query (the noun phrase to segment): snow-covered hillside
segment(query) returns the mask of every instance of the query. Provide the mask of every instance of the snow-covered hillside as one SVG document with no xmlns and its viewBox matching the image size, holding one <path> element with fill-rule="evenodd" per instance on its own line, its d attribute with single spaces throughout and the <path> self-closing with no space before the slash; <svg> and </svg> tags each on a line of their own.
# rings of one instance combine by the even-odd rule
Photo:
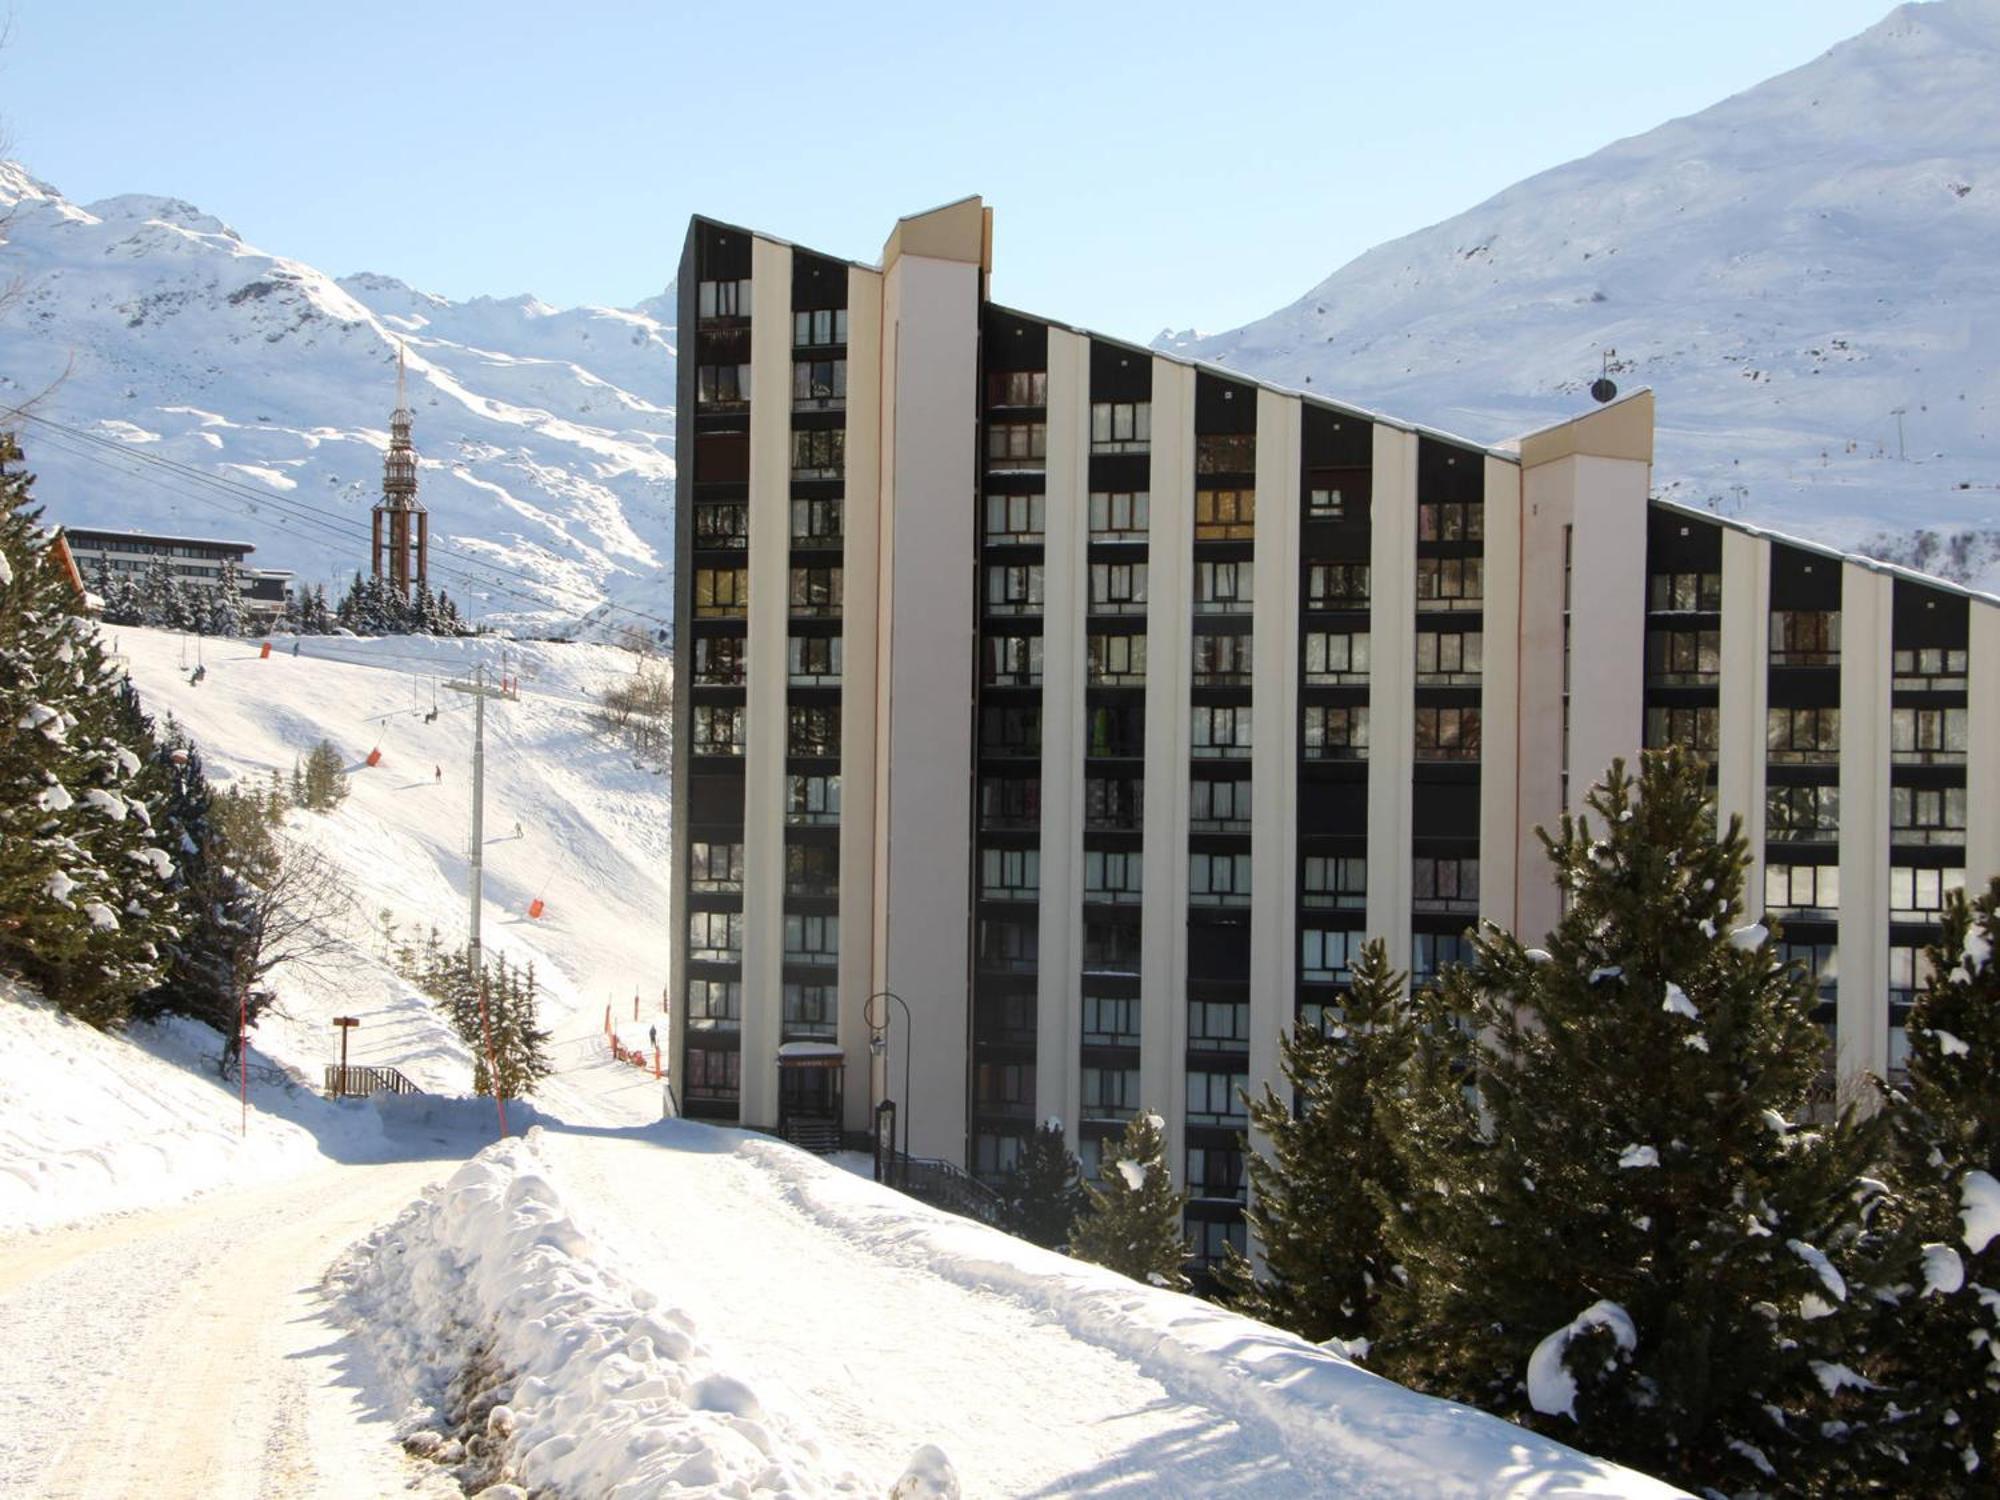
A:
<svg viewBox="0 0 2000 1500">
<path fill-rule="evenodd" d="M 1878 533 L 2000 525 L 2000 256 L 2000 0 L 1942 0 L 1905 6 L 1815 61 L 1707 109 L 1520 183 L 1459 216 L 1367 252 L 1284 309 L 1229 334 L 1162 336 L 1166 346 L 1268 378 L 1496 442 L 1587 406 L 1603 349 L 1615 349 L 1614 379 L 1659 393 L 1658 492 L 1847 546 Z M 1968 571 L 2000 583 L 2000 556 Z"/>
<path fill-rule="evenodd" d="M 399 340 L 408 354 L 422 499 L 433 514 L 433 578 L 480 616 L 526 622 L 572 619 L 614 590 L 668 615 L 675 349 L 671 295 L 632 310 L 551 308 L 530 297 L 449 302 L 380 275 L 332 276 L 249 245 L 222 221 L 181 200 L 132 194 L 79 206 L 11 164 L 0 163 L 0 239 L 18 298 L 0 320 L 0 404 L 44 394 L 34 414 L 110 442 L 108 447 L 31 421 L 21 436 L 52 521 L 234 537 L 256 544 L 255 563 L 295 570 L 307 581 L 341 579 L 368 564 L 369 509 L 379 495 Z M 228 489 L 129 456 L 134 453 L 191 467 Z"/>
</svg>

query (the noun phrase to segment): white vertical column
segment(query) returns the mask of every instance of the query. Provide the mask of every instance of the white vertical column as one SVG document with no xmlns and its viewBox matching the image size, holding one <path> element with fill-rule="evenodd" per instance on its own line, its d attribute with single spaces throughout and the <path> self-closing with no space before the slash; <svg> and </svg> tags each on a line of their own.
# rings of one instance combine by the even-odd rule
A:
<svg viewBox="0 0 2000 1500">
<path fill-rule="evenodd" d="M 1635 774 L 1643 727 L 1647 525 L 1649 465 L 1639 460 L 1580 453 L 1572 459 L 1575 471 L 1570 591 L 1571 614 L 1569 802 L 1576 809 L 1617 759 Z"/>
<path fill-rule="evenodd" d="M 1731 816 L 1740 816 L 1751 860 L 1745 876 L 1744 905 L 1748 918 L 1760 917 L 1764 909 L 1765 825 L 1771 548 L 1768 539 L 1731 528 L 1722 529 L 1723 554 L 1717 781 L 1718 833 L 1726 831 Z"/>
<path fill-rule="evenodd" d="M 1521 599 L 1523 534 L 1521 470 L 1518 465 L 1489 455 L 1484 462 L 1484 553 L 1483 662 L 1481 678 L 1480 916 L 1511 930 L 1516 920 L 1516 859 L 1520 802 Z"/>
<path fill-rule="evenodd" d="M 1967 787 L 1967 895 L 1977 897 L 2000 872 L 2000 606 L 1974 599 L 1969 606 Z"/>
<path fill-rule="evenodd" d="M 1392 964 L 1404 971 L 1411 965 L 1411 867 L 1412 851 L 1417 435 L 1378 423 L 1374 426 L 1373 483 L 1371 512 L 1370 701 L 1367 844 L 1368 856 L 1367 931 L 1386 942 Z"/>
<path fill-rule="evenodd" d="M 776 1126 L 778 1101 L 777 1050 L 781 1033 L 784 857 L 783 786 L 787 735 L 787 667 L 790 457 L 792 255 L 789 246 L 752 238 L 751 419 L 749 475 L 749 606 L 746 690 L 744 936 L 742 972 L 741 1121 L 750 1126 Z"/>
<path fill-rule="evenodd" d="M 1041 830 L 1036 1102 L 1040 1118 L 1060 1117 L 1071 1149 L 1076 1147 L 1080 1104 L 1081 972 L 1082 916 L 1080 880 L 1084 810 L 1086 561 L 1088 541 L 1088 461 L 1089 341 L 1064 329 L 1048 329 L 1047 452 L 1046 468 Z"/>
<path fill-rule="evenodd" d="M 1837 991 L 1838 1076 L 1843 1080 L 1865 1071 L 1886 1077 L 1888 1062 L 1888 968 L 1889 742 L 1893 577 L 1856 564 L 1842 564 L 1840 687 L 1840 900 L 1838 934 L 1840 963 Z"/>
<path fill-rule="evenodd" d="M 1167 1121 L 1167 1160 L 1178 1168 L 1184 1162 L 1186 991 L 1192 588 L 1194 370 L 1156 356 L 1152 366 L 1148 604 L 1148 662 L 1145 716 L 1144 827 L 1141 1006 L 1141 1104 Z"/>
<path fill-rule="evenodd" d="M 846 1056 L 844 1100 L 846 1128 L 854 1132 L 870 1128 L 873 1073 L 863 1008 L 874 988 L 873 952 L 877 702 L 880 611 L 882 277 L 858 266 L 848 272 L 848 368 L 843 506 L 843 565 L 840 895 L 840 944 L 837 1036 Z"/>
</svg>

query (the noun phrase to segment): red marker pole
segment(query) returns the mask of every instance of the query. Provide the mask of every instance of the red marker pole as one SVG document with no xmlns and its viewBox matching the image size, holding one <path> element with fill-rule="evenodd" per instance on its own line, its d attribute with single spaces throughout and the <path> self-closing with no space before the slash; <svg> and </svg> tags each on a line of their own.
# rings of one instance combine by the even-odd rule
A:
<svg viewBox="0 0 2000 1500">
<path fill-rule="evenodd" d="M 641 1003 L 639 995 L 635 993 L 633 1004 L 633 1018 L 635 1022 L 640 1019 L 640 1005 Z"/>
</svg>

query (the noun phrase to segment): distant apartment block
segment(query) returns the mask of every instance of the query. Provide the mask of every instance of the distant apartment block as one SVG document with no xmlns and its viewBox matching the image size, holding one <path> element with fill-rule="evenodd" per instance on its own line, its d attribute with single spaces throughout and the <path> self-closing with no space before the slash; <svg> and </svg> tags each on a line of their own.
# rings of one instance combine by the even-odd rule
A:
<svg viewBox="0 0 2000 1500">
<path fill-rule="evenodd" d="M 189 585 L 212 590 L 220 585 L 225 562 L 235 565 L 245 606 L 254 616 L 275 617 L 283 612 L 286 591 L 294 575 L 290 571 L 254 568 L 246 561 L 255 548 L 247 542 L 210 538 L 156 535 L 137 532 L 64 527 L 63 534 L 86 583 L 96 579 L 101 567 L 113 575 L 126 574 L 136 578 L 145 574 L 157 559 L 164 558 L 171 573 Z"/>
<path fill-rule="evenodd" d="M 895 1098 L 917 1153 L 999 1175 L 1037 1122 L 1056 1116 L 1086 1164 L 1139 1108 L 1161 1112 L 1201 1258 L 1241 1239 L 1243 1090 L 1277 1077 L 1280 1035 L 1337 1007 L 1360 945 L 1381 936 L 1419 984 L 1465 954 L 1478 920 L 1540 935 L 1558 912 L 1537 829 L 1580 801 L 1614 758 L 1677 742 L 1710 761 L 1720 813 L 1742 817 L 1752 845 L 1748 906 L 1782 920 L 1787 951 L 1815 977 L 1840 1072 L 1889 1072 L 1945 894 L 2000 871 L 2000 601 L 1649 498 L 1654 400 L 1645 391 L 1497 448 L 1170 357 L 992 303 L 990 213 L 973 198 L 898 223 L 876 267 L 699 218 L 681 262 L 672 950 L 673 1070 L 687 1114 L 769 1128 L 837 1109 L 847 1131 L 867 1130 L 875 1101 Z"/>
</svg>

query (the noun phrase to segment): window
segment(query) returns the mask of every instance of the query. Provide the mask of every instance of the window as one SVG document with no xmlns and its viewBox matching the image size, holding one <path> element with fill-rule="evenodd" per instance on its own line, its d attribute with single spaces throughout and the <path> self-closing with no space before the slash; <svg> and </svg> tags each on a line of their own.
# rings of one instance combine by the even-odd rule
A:
<svg viewBox="0 0 2000 1500">
<path fill-rule="evenodd" d="M 1039 470 L 1046 465 L 1046 424 L 1041 422 L 1002 422 L 988 423 L 986 451 L 989 467 L 1004 469 Z"/>
<path fill-rule="evenodd" d="M 1647 635 L 1647 678 L 1659 684 L 1696 684 L 1716 681 L 1720 672 L 1720 630 L 1650 630 Z"/>
<path fill-rule="evenodd" d="M 1252 812 L 1251 782 L 1247 778 L 1232 780 L 1193 779 L 1190 784 L 1190 826 L 1197 831 L 1233 831 L 1249 829 Z"/>
<path fill-rule="evenodd" d="M 1419 610 L 1440 610 L 1479 609 L 1483 602 L 1483 562 L 1480 558 L 1418 557 L 1416 564 L 1416 596 Z"/>
<path fill-rule="evenodd" d="M 1446 967 L 1470 965 L 1475 957 L 1471 940 L 1465 935 L 1419 933 L 1413 935 L 1411 984 L 1424 985 L 1433 983 Z"/>
<path fill-rule="evenodd" d="M 1477 682 L 1482 669 L 1483 633 L 1477 630 L 1459 632 L 1418 631 L 1415 637 L 1415 661 L 1416 679 L 1419 683 L 1438 684 L 1464 684 Z"/>
<path fill-rule="evenodd" d="M 1040 708 L 988 704 L 981 708 L 981 749 L 984 754 L 995 756 L 1036 756 L 1040 749 Z"/>
<path fill-rule="evenodd" d="M 1040 564 L 994 564 L 985 568 L 985 598 L 987 613 L 997 615 L 1040 613 L 1044 604 L 1044 567 Z"/>
<path fill-rule="evenodd" d="M 989 495 L 986 500 L 985 535 L 987 541 L 997 543 L 1040 543 L 1044 534 L 1045 497 L 1041 495 Z"/>
<path fill-rule="evenodd" d="M 690 1048 L 685 1057 L 687 1094 L 691 1098 L 719 1100 L 736 1099 L 740 1089 L 740 1052 Z"/>
<path fill-rule="evenodd" d="M 792 471 L 794 479 L 838 479 L 844 475 L 844 429 L 795 429 L 792 434 Z"/>
<path fill-rule="evenodd" d="M 1428 542 L 1478 541 L 1483 539 L 1483 503 L 1429 502 L 1418 505 L 1418 540 Z"/>
<path fill-rule="evenodd" d="M 1085 780 L 1085 829 L 1092 831 L 1137 831 L 1143 827 L 1143 777 L 1088 776 Z"/>
<path fill-rule="evenodd" d="M 836 705 L 794 705 L 789 710 L 788 756 L 833 758 L 839 754 L 840 728 L 840 708 Z"/>
<path fill-rule="evenodd" d="M 1780 963 L 1797 963 L 1821 1002 L 1833 1002 L 1837 997 L 1838 967 L 1838 945 L 1831 943 L 1807 943 L 1782 942 L 1777 946 Z M 1894 968 L 1892 948 L 1892 985 Z"/>
<path fill-rule="evenodd" d="M 690 889 L 696 893 L 741 892 L 743 880 L 743 846 L 739 843 L 714 843 L 695 841 L 690 843 Z"/>
<path fill-rule="evenodd" d="M 793 365 L 793 409 L 837 409 L 844 405 L 847 385 L 847 362 L 844 358 L 797 360 Z"/>
<path fill-rule="evenodd" d="M 1835 913 L 1839 906 L 1839 869 L 1837 864 L 1826 865 L 1773 863 L 1766 866 L 1765 906 L 1772 912 L 1796 914 Z"/>
<path fill-rule="evenodd" d="M 1253 565 L 1249 562 L 1198 562 L 1195 567 L 1195 597 L 1194 608 L 1197 613 L 1248 613 L 1253 601 Z"/>
<path fill-rule="evenodd" d="M 1137 926 L 1108 921 L 1086 921 L 1084 925 L 1084 942 L 1083 965 L 1084 971 L 1135 976 L 1140 972 L 1140 930 Z"/>
<path fill-rule="evenodd" d="M 1840 651 L 1840 615 L 1838 611 L 1773 611 L 1770 616 L 1769 654 L 1772 665 L 1830 665 L 1838 663 Z"/>
<path fill-rule="evenodd" d="M 1187 1078 L 1187 1123 L 1234 1125 L 1248 1122 L 1241 1094 L 1247 1083 L 1247 1075 L 1242 1073 L 1190 1072 Z"/>
<path fill-rule="evenodd" d="M 1084 856 L 1084 881 L 1083 900 L 1088 903 L 1101 904 L 1137 903 L 1142 897 L 1142 855 L 1137 852 L 1087 850 Z"/>
<path fill-rule="evenodd" d="M 1889 950 L 1889 998 L 1892 1004 L 1911 1005 L 1921 992 L 1930 985 L 1934 976 L 1927 949 L 1913 946 L 1892 945 Z"/>
<path fill-rule="evenodd" d="M 1195 497 L 1194 540 L 1249 540 L 1254 538 L 1255 491 L 1250 489 L 1199 489 Z"/>
<path fill-rule="evenodd" d="M 738 962 L 741 958 L 743 930 L 743 916 L 741 912 L 697 911 L 691 914 L 688 957 L 692 960 L 710 962 Z"/>
<path fill-rule="evenodd" d="M 1713 756 L 1719 749 L 1719 710 L 1714 706 L 1670 707 L 1653 706 L 1645 710 L 1645 747 L 1655 749 L 1680 745 L 1698 754 Z"/>
<path fill-rule="evenodd" d="M 981 1063 L 975 1071 L 974 1086 L 975 1109 L 986 1114 L 1027 1117 L 1033 1113 L 1036 1069 L 1033 1064 L 1009 1064 Z"/>
<path fill-rule="evenodd" d="M 1255 438 L 1253 434 L 1199 435 L 1196 440 L 1196 474 L 1203 475 L 1255 473 Z"/>
<path fill-rule="evenodd" d="M 1968 710 L 1961 707 L 1942 708 L 1893 708 L 1891 712 L 1891 757 L 1893 762 L 1908 764 L 1941 764 L 1962 763 L 1965 759 L 1968 740 Z"/>
<path fill-rule="evenodd" d="M 742 636 L 697 636 L 694 641 L 694 683 L 704 686 L 739 686 L 744 683 L 747 665 L 747 642 Z"/>
<path fill-rule="evenodd" d="M 688 981 L 688 1024 L 692 1027 L 708 1029 L 727 1024 L 732 1026 L 741 1020 L 741 986 L 740 981 L 694 978 Z"/>
<path fill-rule="evenodd" d="M 1479 863 L 1476 858 L 1418 857 L 1412 862 L 1412 898 L 1414 910 L 1433 912 L 1477 913 L 1479 897 Z"/>
<path fill-rule="evenodd" d="M 1478 760 L 1480 752 L 1480 710 L 1474 707 L 1462 706 L 1435 707 L 1419 706 L 1415 711 L 1415 752 L 1418 760 Z"/>
<path fill-rule="evenodd" d="M 982 1131 L 973 1135 L 973 1170 L 983 1181 L 1000 1182 L 1017 1167 L 1022 1155 L 1024 1141 L 1019 1135 Z"/>
<path fill-rule="evenodd" d="M 1138 1069 L 1112 1069 L 1084 1067 L 1080 1071 L 1082 1117 L 1087 1120 L 1121 1120 L 1131 1118 L 1138 1108 L 1139 1074 Z"/>
<path fill-rule="evenodd" d="M 819 546 L 839 543 L 843 536 L 843 502 L 839 500 L 793 500 L 790 505 L 791 515 L 791 539 L 796 544 Z"/>
<path fill-rule="evenodd" d="M 796 686 L 837 685 L 842 672 L 842 638 L 838 636 L 793 636 L 788 638 L 788 661 L 790 682 Z"/>
<path fill-rule="evenodd" d="M 785 848 L 786 862 L 785 891 L 788 895 L 807 897 L 837 896 L 839 888 L 839 867 L 838 848 L 831 844 L 790 843 Z"/>
<path fill-rule="evenodd" d="M 1904 922 L 1936 922 L 1949 894 L 1964 890 L 1966 872 L 1961 868 L 1917 868 L 1892 864 L 1889 869 L 1889 892 L 1890 920 Z"/>
<path fill-rule="evenodd" d="M 1150 495 L 1146 492 L 1092 492 L 1088 500 L 1090 539 L 1094 542 L 1112 542 L 1145 539 L 1149 528 Z"/>
<path fill-rule="evenodd" d="M 736 407 L 747 404 L 751 396 L 751 366 L 747 363 L 725 363 L 721 364 L 702 364 L 697 367 L 697 404 L 701 406 Z"/>
<path fill-rule="evenodd" d="M 785 822 L 794 825 L 823 825 L 838 824 L 840 817 L 840 777 L 836 774 L 788 774 L 786 778 Z"/>
<path fill-rule="evenodd" d="M 1191 905 L 1244 906 L 1250 903 L 1252 863 L 1251 855 L 1194 852 L 1189 858 L 1189 900 Z"/>
<path fill-rule="evenodd" d="M 1150 444 L 1150 402 L 1131 403 L 1093 403 L 1091 410 L 1091 452 L 1096 453 L 1147 452 Z"/>
<path fill-rule="evenodd" d="M 1195 759 L 1248 757 L 1251 752 L 1251 711 L 1249 707 L 1224 707 L 1197 705 L 1191 711 L 1191 754 Z"/>
<path fill-rule="evenodd" d="M 1042 371 L 1023 371 L 1009 372 L 993 371 L 987 375 L 987 400 L 990 407 L 1038 407 L 1047 405 L 1047 373 Z"/>
<path fill-rule="evenodd" d="M 795 568 L 790 569 L 790 611 L 793 617 L 833 617 L 840 613 L 842 601 L 843 570 L 838 567 L 814 568 Z"/>
<path fill-rule="evenodd" d="M 753 297 L 751 280 L 746 279 L 704 280 L 698 284 L 698 319 L 752 317 Z"/>
<path fill-rule="evenodd" d="M 696 548 L 743 549 L 748 547 L 748 505 L 742 502 L 697 502 L 694 508 L 693 517 L 694 536 L 693 544 Z"/>
<path fill-rule="evenodd" d="M 1248 683 L 1253 673 L 1253 636 L 1248 633 L 1210 633 L 1197 629 L 1192 640 L 1192 680 L 1195 685 L 1209 686 Z"/>
<path fill-rule="evenodd" d="M 1715 613 L 1721 610 L 1722 581 L 1719 572 L 1673 572 L 1653 574 L 1649 579 L 1649 609 L 1656 612 L 1698 612 Z"/>
<path fill-rule="evenodd" d="M 996 971 L 1032 971 L 1038 963 L 1039 923 L 981 919 L 978 925 L 977 961 L 981 968 Z"/>
<path fill-rule="evenodd" d="M 1147 599 L 1147 563 L 1092 563 L 1089 567 L 1089 605 L 1091 612 L 1103 614 L 1144 613 Z"/>
<path fill-rule="evenodd" d="M 1087 638 L 1087 662 L 1089 683 L 1106 686 L 1132 686 L 1144 684 L 1146 668 L 1146 637 L 1142 634 L 1108 634 L 1092 633 Z"/>
<path fill-rule="evenodd" d="M 1247 1045 L 1249 1033 L 1249 1006 L 1245 1003 L 1234 1001 L 1199 1000 L 1188 1002 L 1188 1039 L 1191 1044 L 1204 1044 L 1209 1048 L 1229 1048 Z"/>
<path fill-rule="evenodd" d="M 1364 705 L 1307 705 L 1303 710 L 1303 755 L 1309 759 L 1365 759 L 1368 751 L 1368 707 Z"/>
<path fill-rule="evenodd" d="M 694 705 L 691 750 L 693 755 L 740 756 L 745 751 L 745 709 L 741 706 L 711 705 Z"/>
<path fill-rule="evenodd" d="M 1304 636 L 1304 679 L 1308 686 L 1366 682 L 1369 672 L 1370 636 L 1367 631 L 1351 632 L 1309 631 Z"/>
<path fill-rule="evenodd" d="M 1195 1236 L 1191 1248 L 1191 1255 L 1204 1267 L 1212 1267 L 1226 1260 L 1231 1249 L 1239 1255 L 1244 1254 L 1247 1241 L 1246 1224 L 1239 1218 L 1225 1220 L 1195 1220 L 1188 1226 Z"/>
<path fill-rule="evenodd" d="M 1916 844 L 1964 844 L 1966 835 L 1967 792 L 1964 787 L 1924 788 L 1897 785 L 1890 789 L 1891 835 L 1893 843 Z"/>
<path fill-rule="evenodd" d="M 1027 636 L 987 636 L 982 640 L 983 682 L 990 686 L 1038 686 L 1042 680 L 1043 662 L 1043 641 L 1041 635 Z"/>
<path fill-rule="evenodd" d="M 1767 752 L 1769 761 L 1776 763 L 1832 763 L 1838 759 L 1840 709 L 1827 707 L 1807 708 L 1770 707 L 1767 712 Z"/>
<path fill-rule="evenodd" d="M 1920 648 L 1894 650 L 1893 655 L 1894 688 L 1930 690 L 1961 690 L 1965 687 L 1968 668 L 1968 651 L 1964 648 Z"/>
<path fill-rule="evenodd" d="M 694 582 L 694 613 L 697 618 L 741 618 L 746 615 L 749 589 L 747 567 L 731 568 L 696 568 Z"/>
<path fill-rule="evenodd" d="M 831 915 L 784 914 L 784 962 L 829 967 L 837 962 L 839 949 L 839 917 Z"/>
<path fill-rule="evenodd" d="M 1246 1183 L 1243 1154 L 1239 1149 L 1190 1147 L 1186 1151 L 1186 1189 L 1198 1199 L 1246 1201 Z"/>
<path fill-rule="evenodd" d="M 1032 849 L 1021 850 L 988 848 L 981 851 L 981 896 L 988 899 L 1034 901 L 1039 890 L 1039 851 Z"/>
<path fill-rule="evenodd" d="M 1338 520 L 1346 516 L 1346 504 L 1343 491 L 1336 487 L 1316 487 L 1308 489 L 1306 500 L 1306 519 L 1313 521 Z"/>
<path fill-rule="evenodd" d="M 1138 1046 L 1140 1039 L 1140 1002 L 1137 997 L 1095 995 L 1086 992 L 1082 997 L 1082 1044 L 1086 1046 Z"/>
<path fill-rule="evenodd" d="M 1093 707 L 1088 713 L 1086 755 L 1093 758 L 1136 758 L 1144 753 L 1144 718 L 1142 706 L 1125 704 Z"/>
<path fill-rule="evenodd" d="M 1370 598 L 1370 569 L 1367 563 L 1311 564 L 1306 571 L 1306 608 L 1310 610 L 1345 610 L 1366 608 Z"/>
<path fill-rule="evenodd" d="M 1364 857 L 1306 856 L 1300 862 L 1301 900 L 1306 907 L 1362 909 L 1366 906 L 1367 862 Z"/>
<path fill-rule="evenodd" d="M 1766 838 L 1775 841 L 1829 842 L 1837 839 L 1839 828 L 1839 790 L 1837 786 L 1769 785 L 1766 791 Z"/>
<path fill-rule="evenodd" d="M 985 828 L 1017 828 L 1038 826 L 1040 817 L 1039 800 L 1039 777 L 983 777 L 980 783 L 980 822 Z"/>
<path fill-rule="evenodd" d="M 846 309 L 820 309 L 816 310 L 798 310 L 793 313 L 795 347 L 814 347 L 832 345 L 845 345 L 848 340 L 848 313 Z"/>
<path fill-rule="evenodd" d="M 782 986 L 782 1023 L 784 1040 L 833 1039 L 837 1032 L 837 986 L 832 984 L 789 982 Z"/>
</svg>

